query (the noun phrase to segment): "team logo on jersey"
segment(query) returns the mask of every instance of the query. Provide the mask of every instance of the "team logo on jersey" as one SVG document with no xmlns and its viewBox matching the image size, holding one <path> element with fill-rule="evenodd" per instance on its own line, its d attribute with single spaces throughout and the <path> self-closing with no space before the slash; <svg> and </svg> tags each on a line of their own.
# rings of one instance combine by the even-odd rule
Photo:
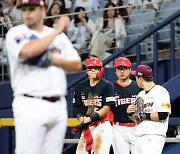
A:
<svg viewBox="0 0 180 154">
<path fill-rule="evenodd" d="M 165 109 L 170 109 L 171 107 L 170 103 L 168 102 L 163 102 L 162 104 L 162 108 Z"/>
<path fill-rule="evenodd" d="M 17 36 L 13 39 L 17 42 L 15 43 L 19 43 L 18 44 L 24 40 L 28 39 L 26 35 L 24 34 L 20 35 L 22 36 Z"/>
</svg>

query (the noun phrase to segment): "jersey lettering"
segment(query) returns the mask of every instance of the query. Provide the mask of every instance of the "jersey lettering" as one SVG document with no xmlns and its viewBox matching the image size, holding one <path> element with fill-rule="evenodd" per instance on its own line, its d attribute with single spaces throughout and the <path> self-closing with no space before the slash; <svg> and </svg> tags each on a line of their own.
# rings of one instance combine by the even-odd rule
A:
<svg viewBox="0 0 180 154">
<path fill-rule="evenodd" d="M 144 109 L 144 112 L 149 113 L 153 112 L 153 109 L 151 108 L 149 109 Z"/>
<path fill-rule="evenodd" d="M 82 99 L 82 101 L 85 106 L 94 105 L 100 107 L 102 106 L 102 98 L 95 98 L 93 99 L 91 100 L 93 101 L 86 99 Z"/>
<path fill-rule="evenodd" d="M 146 109 L 147 106 L 148 107 L 152 107 L 154 103 L 152 102 L 144 104 Z"/>
<path fill-rule="evenodd" d="M 135 104 L 136 98 L 123 98 L 121 99 L 116 97 L 116 106 L 128 104 Z"/>
</svg>

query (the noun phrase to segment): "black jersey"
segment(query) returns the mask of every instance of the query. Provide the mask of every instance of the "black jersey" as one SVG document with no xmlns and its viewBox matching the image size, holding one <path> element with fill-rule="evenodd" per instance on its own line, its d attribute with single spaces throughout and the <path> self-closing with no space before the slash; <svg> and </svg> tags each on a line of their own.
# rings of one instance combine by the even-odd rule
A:
<svg viewBox="0 0 180 154">
<path fill-rule="evenodd" d="M 111 105 L 111 104 L 115 105 L 115 98 L 113 84 L 106 80 L 102 78 L 95 86 L 90 86 L 90 80 L 85 81 L 80 83 L 76 86 L 74 94 L 73 103 L 74 117 L 77 117 L 77 115 L 86 115 L 86 114 L 88 107 L 87 100 L 90 99 L 96 99 L 96 103 L 97 102 L 94 109 L 96 111 L 100 110 L 103 106 L 107 105 Z"/>
<path fill-rule="evenodd" d="M 127 111 L 128 104 L 129 105 L 135 103 L 137 94 L 143 89 L 141 89 L 139 88 L 136 82 L 132 80 L 132 81 L 129 86 L 124 86 L 124 87 L 116 82 L 114 84 L 113 82 L 115 92 L 116 104 L 115 106 L 112 106 L 112 110 L 114 115 L 114 122 L 120 122 L 125 123 L 132 122 L 129 118 L 126 111 Z"/>
</svg>

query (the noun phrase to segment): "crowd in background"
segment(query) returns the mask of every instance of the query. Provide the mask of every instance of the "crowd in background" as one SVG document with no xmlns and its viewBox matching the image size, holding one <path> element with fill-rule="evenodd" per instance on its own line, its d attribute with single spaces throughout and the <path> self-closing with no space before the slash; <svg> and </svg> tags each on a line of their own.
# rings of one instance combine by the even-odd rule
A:
<svg viewBox="0 0 180 154">
<path fill-rule="evenodd" d="M 52 17 L 44 20 L 45 25 L 51 27 L 56 27 L 56 23 L 60 15 L 67 14 L 71 17 L 71 24 L 67 32 L 67 36 L 69 37 L 73 44 L 76 49 L 77 49 L 83 60 L 92 55 L 100 58 L 103 60 L 113 53 L 112 49 L 117 48 L 121 48 L 128 43 L 128 40 L 132 40 L 138 37 L 126 37 L 130 35 L 134 35 L 134 31 L 136 34 L 136 30 L 130 31 L 133 30 L 128 27 L 133 24 L 133 14 L 135 14 L 136 10 L 141 10 L 142 12 L 146 12 L 146 10 L 151 10 L 155 16 L 158 16 L 160 7 L 164 0 L 44 0 L 46 4 L 47 8 L 47 17 Z M 2 50 L 6 32 L 13 26 L 19 24 L 21 20 L 20 11 L 16 7 L 16 0 L 0 0 L 0 13 L 1 35 L 1 43 L 0 47 Z M 178 0 L 170 0 L 172 3 Z M 135 51 L 131 51 L 130 54 L 131 54 Z M 139 28 L 143 29 L 142 27 Z"/>
</svg>

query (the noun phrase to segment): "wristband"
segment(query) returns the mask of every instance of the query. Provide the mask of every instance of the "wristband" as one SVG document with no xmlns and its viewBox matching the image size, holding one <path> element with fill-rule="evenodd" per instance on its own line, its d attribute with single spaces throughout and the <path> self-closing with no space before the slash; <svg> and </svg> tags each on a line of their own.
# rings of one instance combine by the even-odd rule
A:
<svg viewBox="0 0 180 154">
<path fill-rule="evenodd" d="M 150 114 L 152 113 L 145 113 L 145 119 L 147 120 L 151 120 Z"/>
<path fill-rule="evenodd" d="M 127 113 L 128 116 L 132 116 L 134 114 L 132 113 Z"/>
<path fill-rule="evenodd" d="M 90 116 L 91 122 L 95 122 L 100 120 L 101 119 L 99 114 L 98 113 L 94 113 L 96 114 L 93 114 Z"/>
<path fill-rule="evenodd" d="M 80 117 L 83 117 L 83 115 L 77 115 L 77 117 L 78 121 Z"/>
</svg>

